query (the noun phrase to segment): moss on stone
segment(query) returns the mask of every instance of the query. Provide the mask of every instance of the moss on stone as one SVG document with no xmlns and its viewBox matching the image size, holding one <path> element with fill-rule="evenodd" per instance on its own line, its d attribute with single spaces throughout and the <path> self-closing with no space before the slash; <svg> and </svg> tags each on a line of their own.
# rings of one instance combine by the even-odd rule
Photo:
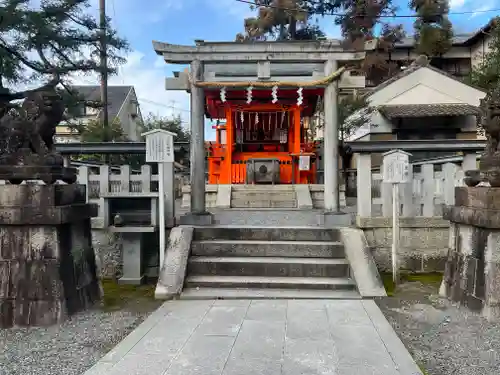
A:
<svg viewBox="0 0 500 375">
<path fill-rule="evenodd" d="M 400 276 L 401 283 L 412 282 L 419 282 L 424 285 L 432 286 L 438 288 L 442 280 L 443 274 L 438 272 L 434 272 L 430 273 L 401 273 Z M 382 272 L 381 277 L 388 296 L 394 296 L 395 290 L 395 286 L 392 279 L 392 273 Z"/>
<path fill-rule="evenodd" d="M 417 364 L 423 375 L 430 375 L 430 373 L 425 369 L 423 365 L 417 362 Z"/>
<path fill-rule="evenodd" d="M 124 285 L 116 283 L 114 280 L 103 280 L 102 283 L 104 294 L 102 301 L 104 309 L 114 311 L 123 309 L 132 305 L 137 305 L 143 303 L 155 303 L 154 297 L 155 285 L 142 285 L 138 286 L 132 285 Z"/>
</svg>

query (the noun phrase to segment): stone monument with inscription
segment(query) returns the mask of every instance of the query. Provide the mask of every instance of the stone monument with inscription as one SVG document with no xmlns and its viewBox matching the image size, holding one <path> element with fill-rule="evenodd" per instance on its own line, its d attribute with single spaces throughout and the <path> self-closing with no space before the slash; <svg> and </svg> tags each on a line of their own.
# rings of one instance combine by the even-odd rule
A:
<svg viewBox="0 0 500 375">
<path fill-rule="evenodd" d="M 0 109 L 0 180 L 4 182 L 0 186 L 0 327 L 49 325 L 63 321 L 68 316 L 91 305 L 100 298 L 95 258 L 91 242 L 90 218 L 97 215 L 97 206 L 86 203 L 85 186 L 75 184 L 77 169 L 64 167 L 62 157 L 54 151 L 53 138 L 56 126 L 62 119 L 64 107 L 53 83 L 35 91 L 29 92 L 20 108 Z M 66 184 L 54 184 L 59 180 Z"/>
<path fill-rule="evenodd" d="M 466 171 L 465 183 L 467 187 L 455 187 L 455 205 L 446 207 L 444 211 L 444 218 L 450 220 L 449 252 L 440 294 L 480 312 L 490 320 L 500 320 L 500 314 L 500 95 L 500 91 L 496 91 L 489 94 L 481 103 L 481 122 L 487 137 L 487 146 L 480 160 L 480 170 Z"/>
</svg>

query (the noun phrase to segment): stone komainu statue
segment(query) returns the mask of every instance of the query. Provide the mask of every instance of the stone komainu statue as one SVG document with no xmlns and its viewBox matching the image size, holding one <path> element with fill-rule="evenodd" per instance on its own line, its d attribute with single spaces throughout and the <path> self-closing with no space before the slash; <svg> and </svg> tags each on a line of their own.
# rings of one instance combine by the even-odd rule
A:
<svg viewBox="0 0 500 375">
<path fill-rule="evenodd" d="M 4 112 L 0 119 L 0 164 L 5 165 L 62 166 L 63 162 L 62 158 L 55 153 L 53 139 L 56 127 L 63 119 L 64 109 L 62 99 L 55 89 L 55 85 L 50 84 L 37 90 L 28 92 L 23 103 L 19 109 L 12 109 Z"/>
<path fill-rule="evenodd" d="M 486 148 L 480 159 L 480 170 L 483 175 L 485 180 L 489 182 L 492 187 L 500 187 L 500 91 L 497 89 L 490 93 L 483 99 L 481 101 L 481 125 L 484 129 L 487 140 Z"/>
</svg>

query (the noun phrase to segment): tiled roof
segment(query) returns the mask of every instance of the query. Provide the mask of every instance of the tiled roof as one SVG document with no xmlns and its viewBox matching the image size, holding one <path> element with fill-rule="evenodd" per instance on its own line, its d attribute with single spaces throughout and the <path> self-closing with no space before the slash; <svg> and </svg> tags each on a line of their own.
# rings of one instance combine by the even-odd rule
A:
<svg viewBox="0 0 500 375">
<path fill-rule="evenodd" d="M 453 35 L 452 40 L 452 46 L 469 46 L 475 44 L 478 40 L 478 38 L 483 37 L 484 33 L 488 33 L 495 24 L 497 18 L 492 18 L 487 24 L 474 32 Z M 403 38 L 399 41 L 395 43 L 395 48 L 414 48 L 416 43 L 415 42 L 415 36 L 408 36 Z"/>
<path fill-rule="evenodd" d="M 454 35 L 452 38 L 452 45 L 455 46 L 461 46 L 465 44 L 478 33 L 476 32 L 472 32 L 474 33 L 460 34 Z M 415 38 L 414 36 L 407 36 L 395 43 L 395 47 L 398 48 L 414 48 L 416 43 Z"/>
<path fill-rule="evenodd" d="M 484 91 L 479 88 L 475 87 L 444 71 L 434 67 L 430 65 L 430 61 L 426 56 L 422 55 L 417 58 L 409 67 L 397 73 L 397 74 L 373 88 L 365 94 L 366 98 L 386 87 L 400 79 L 411 74 L 421 68 L 425 67 L 449 78 L 479 90 Z"/>
<path fill-rule="evenodd" d="M 108 115 L 111 122 L 117 115 L 119 111 L 133 86 L 108 86 Z M 100 86 L 96 85 L 83 85 L 81 86 L 72 86 L 71 88 L 78 92 L 85 100 L 92 101 L 100 101 Z"/>
<path fill-rule="evenodd" d="M 419 104 L 397 105 L 384 105 L 377 108 L 379 112 L 389 119 L 398 118 L 431 117 L 436 116 L 454 116 L 475 115 L 479 115 L 479 108 L 468 104 L 460 103 L 453 104 Z"/>
</svg>

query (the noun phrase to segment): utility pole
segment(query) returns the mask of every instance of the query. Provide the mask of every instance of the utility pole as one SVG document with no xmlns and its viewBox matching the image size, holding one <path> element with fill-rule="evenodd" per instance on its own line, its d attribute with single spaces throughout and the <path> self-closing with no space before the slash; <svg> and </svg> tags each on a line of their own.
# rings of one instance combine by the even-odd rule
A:
<svg viewBox="0 0 500 375">
<path fill-rule="evenodd" d="M 106 4 L 105 0 L 99 0 L 100 22 L 100 59 L 101 81 L 100 86 L 101 92 L 102 112 L 103 134 L 105 143 L 106 142 L 110 141 L 109 136 L 108 100 L 108 84 L 107 61 L 107 44 L 106 21 Z"/>
</svg>

